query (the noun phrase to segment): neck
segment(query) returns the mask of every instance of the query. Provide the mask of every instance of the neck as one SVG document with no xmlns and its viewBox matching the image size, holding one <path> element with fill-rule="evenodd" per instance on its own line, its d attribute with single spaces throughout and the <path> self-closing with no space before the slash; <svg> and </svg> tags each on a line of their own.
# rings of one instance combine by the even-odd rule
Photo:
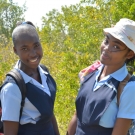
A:
<svg viewBox="0 0 135 135">
<path fill-rule="evenodd" d="M 100 80 L 106 76 L 111 74 L 120 69 L 123 65 L 119 66 L 120 67 L 115 66 L 111 66 L 105 65 L 102 70 L 101 75 L 100 73 L 99 80 Z"/>
<path fill-rule="evenodd" d="M 37 81 L 42 84 L 41 77 L 40 79 L 40 74 L 38 70 L 38 68 L 31 68 L 25 65 L 20 62 L 19 67 L 18 65 L 19 69 L 20 69 L 29 76 L 36 80 Z"/>
<path fill-rule="evenodd" d="M 38 73 L 38 68 L 31 68 L 21 62 L 19 62 L 18 68 L 22 70 L 23 72 L 32 77 L 33 76 Z"/>
</svg>

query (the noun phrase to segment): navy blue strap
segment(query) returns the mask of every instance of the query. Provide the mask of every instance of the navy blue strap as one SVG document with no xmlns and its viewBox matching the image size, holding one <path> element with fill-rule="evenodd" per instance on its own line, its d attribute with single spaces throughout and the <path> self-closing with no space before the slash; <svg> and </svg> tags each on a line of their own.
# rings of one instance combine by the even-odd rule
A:
<svg viewBox="0 0 135 135">
<path fill-rule="evenodd" d="M 26 92 L 26 87 L 25 82 L 23 78 L 19 72 L 15 69 L 12 69 L 9 73 L 8 72 L 6 76 L 11 76 L 14 80 L 18 86 L 21 92 L 22 98 L 20 111 L 20 115 L 19 119 L 20 119 L 22 114 L 23 108 L 25 102 Z"/>
</svg>

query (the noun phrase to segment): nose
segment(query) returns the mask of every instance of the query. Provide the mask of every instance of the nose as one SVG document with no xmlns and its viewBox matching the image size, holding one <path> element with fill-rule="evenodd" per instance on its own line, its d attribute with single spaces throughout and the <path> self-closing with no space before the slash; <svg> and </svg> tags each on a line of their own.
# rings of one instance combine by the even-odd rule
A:
<svg viewBox="0 0 135 135">
<path fill-rule="evenodd" d="M 111 49 L 111 47 L 109 45 L 108 43 L 108 45 L 104 45 L 104 50 L 111 52 L 112 52 Z"/>
<path fill-rule="evenodd" d="M 36 54 L 36 50 L 35 49 L 31 49 L 29 52 L 29 56 L 32 57 L 34 57 Z"/>
</svg>

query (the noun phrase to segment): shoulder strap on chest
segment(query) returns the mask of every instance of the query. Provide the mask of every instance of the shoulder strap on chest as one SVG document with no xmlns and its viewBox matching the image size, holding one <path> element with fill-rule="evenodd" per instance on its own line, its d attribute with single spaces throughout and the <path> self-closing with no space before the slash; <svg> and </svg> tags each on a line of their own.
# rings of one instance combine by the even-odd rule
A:
<svg viewBox="0 0 135 135">
<path fill-rule="evenodd" d="M 123 79 L 125 80 L 121 81 L 118 87 L 117 96 L 117 103 L 119 107 L 120 96 L 124 88 L 130 79 L 131 77 L 131 76 L 128 72 L 128 75 Z"/>
<path fill-rule="evenodd" d="M 21 92 L 22 97 L 21 106 L 20 112 L 20 116 L 21 118 L 23 107 L 25 102 L 26 92 L 26 86 L 23 78 L 19 72 L 20 71 L 15 70 L 17 69 L 12 69 L 11 71 L 6 74 L 6 76 L 8 76 L 12 77 L 18 86 Z"/>
</svg>

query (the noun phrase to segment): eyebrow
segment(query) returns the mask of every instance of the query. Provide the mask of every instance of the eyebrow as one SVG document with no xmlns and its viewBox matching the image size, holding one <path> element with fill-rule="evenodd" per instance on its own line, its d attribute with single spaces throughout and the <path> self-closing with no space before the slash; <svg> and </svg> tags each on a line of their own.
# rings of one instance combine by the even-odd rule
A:
<svg viewBox="0 0 135 135">
<path fill-rule="evenodd" d="M 38 42 L 33 43 L 36 44 L 38 44 L 36 43 L 40 44 L 40 42 L 36 41 Z"/>
<path fill-rule="evenodd" d="M 26 46 L 28 45 L 24 44 L 20 47 L 28 47 Z"/>
<path fill-rule="evenodd" d="M 114 40 L 112 42 L 116 43 L 122 46 L 123 45 L 120 41 L 116 40 L 118 41 Z M 110 39 L 108 35 L 104 35 L 108 38 L 106 39 Z"/>
<path fill-rule="evenodd" d="M 29 45 L 25 44 L 22 44 L 21 48 L 22 47 L 27 47 Z M 33 45 L 38 44 L 36 43 L 40 44 L 40 42 L 34 42 Z"/>
</svg>

